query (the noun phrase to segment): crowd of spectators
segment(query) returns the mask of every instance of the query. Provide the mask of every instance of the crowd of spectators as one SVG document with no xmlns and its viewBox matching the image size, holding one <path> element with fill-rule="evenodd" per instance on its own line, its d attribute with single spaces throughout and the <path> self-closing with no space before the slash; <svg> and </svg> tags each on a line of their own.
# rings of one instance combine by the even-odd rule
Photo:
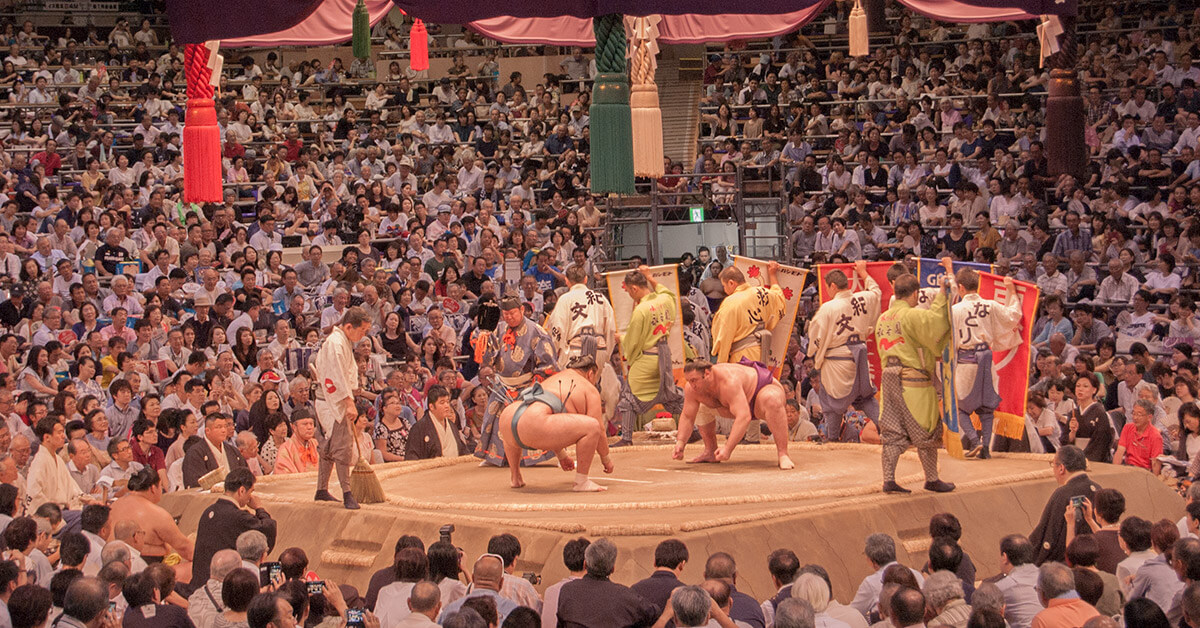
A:
<svg viewBox="0 0 1200 628">
<path fill-rule="evenodd" d="M 1162 628 L 1200 625 L 1200 485 L 1190 489 L 1184 518 L 1153 522 L 1126 511 L 1126 498 L 1119 490 L 1099 487 L 1088 475 L 1088 461 L 1081 449 L 1068 445 L 1054 455 L 1052 466 L 1058 484 L 1033 531 L 992 540 L 1000 557 L 998 573 L 980 573 L 964 546 L 988 547 L 950 513 L 937 513 L 928 520 L 929 549 L 905 554 L 912 564 L 901 564 L 896 540 L 887 534 L 873 533 L 862 542 L 863 578 L 855 590 L 836 590 L 826 566 L 804 561 L 805 546 L 776 548 L 753 565 L 739 565 L 731 554 L 718 550 L 698 556 L 680 539 L 663 540 L 647 556 L 625 556 L 609 538 L 575 538 L 562 545 L 561 560 L 567 575 L 554 583 L 541 583 L 539 574 L 517 571 L 523 548 L 519 536 L 504 532 L 488 539 L 485 554 L 470 558 L 445 535 L 429 544 L 417 536 L 403 535 L 386 552 L 387 566 L 362 578 L 366 590 L 333 581 L 312 570 L 303 548 L 276 548 L 278 525 L 255 495 L 255 474 L 242 467 L 227 475 L 223 497 L 202 513 L 190 571 L 148 553 L 159 528 L 143 529 L 119 499 L 113 506 L 88 504 L 72 525 L 57 508 L 44 508 L 30 516 L 7 517 L 3 540 L 7 547 L 0 565 L 0 623 L 18 628 L 64 625 L 79 627 L 246 628 L 321 626 L 495 628 L 664 627 L 673 624 L 685 628 L 908 628 L 914 626 L 969 628 Z M 614 581 L 619 564 L 653 564 L 652 572 L 641 580 Z M 132 490 L 158 495 L 155 473 L 145 468 L 130 479 Z M 746 593 L 745 581 L 760 570 L 774 586 L 756 596 Z M 10 487 L 0 488 L 0 500 L 16 499 Z M 688 565 L 704 559 L 702 572 Z"/>
<path fill-rule="evenodd" d="M 1200 332 L 1195 316 L 1200 262 L 1200 160 L 1197 155 L 1200 126 L 1200 68 L 1193 61 L 1200 49 L 1196 11 L 1171 3 L 1136 11 L 1083 3 L 1078 30 L 1080 76 L 1088 156 L 1080 173 L 1051 175 L 1047 154 L 1046 93 L 1050 74 L 1041 64 L 1037 39 L 1027 26 L 1008 22 L 952 28 L 892 6 L 892 33 L 872 41 L 871 55 L 852 59 L 811 31 L 711 54 L 705 71 L 699 154 L 693 164 L 677 164 L 656 185 L 671 194 L 722 193 L 739 181 L 746 186 L 766 178 L 784 196 L 787 250 L 796 264 L 942 257 L 992 264 L 995 272 L 1037 285 L 1042 300 L 1032 336 L 1036 348 L 1024 441 L 1000 447 L 1042 453 L 1077 442 L 1094 461 L 1141 466 L 1183 486 L 1200 472 L 1195 348 Z M 801 408 L 816 422 L 820 416 L 801 330 L 793 363 L 784 367 Z M 719 284 L 698 278 L 697 287 L 713 303 L 722 296 Z"/>
</svg>

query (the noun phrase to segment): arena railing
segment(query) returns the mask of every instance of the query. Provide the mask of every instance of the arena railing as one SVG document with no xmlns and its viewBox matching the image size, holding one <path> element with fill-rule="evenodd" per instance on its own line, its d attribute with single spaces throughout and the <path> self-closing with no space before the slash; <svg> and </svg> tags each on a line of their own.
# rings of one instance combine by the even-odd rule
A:
<svg viewBox="0 0 1200 628">
<path fill-rule="evenodd" d="M 499 43 L 495 44 L 459 46 L 451 44 L 449 45 L 429 46 L 429 56 L 446 57 L 451 57 L 460 52 L 466 55 L 473 53 L 520 53 L 527 50 L 554 49 L 564 47 L 539 44 L 508 44 Z M 407 43 L 399 50 L 389 49 L 384 49 L 375 54 L 381 59 L 409 59 L 410 53 Z M 531 52 L 529 56 L 543 56 L 542 52 Z M 497 56 L 517 57 L 526 55 L 519 54 L 501 55 Z M 594 47 L 584 48 L 585 52 L 594 49 Z"/>
<path fill-rule="evenodd" d="M 910 104 L 918 104 L 922 100 L 967 100 L 986 99 L 993 96 L 1005 99 L 1023 98 L 1031 95 L 1024 92 L 1009 92 L 998 94 L 962 94 L 946 95 L 922 94 L 918 97 L 909 99 Z M 885 98 L 850 100 L 804 101 L 804 105 L 816 104 L 823 107 L 853 106 L 877 104 L 895 104 L 896 98 Z M 752 108 L 759 109 L 768 108 L 772 105 L 750 104 L 739 104 L 733 105 L 725 104 L 730 110 L 747 111 Z M 700 108 L 701 113 L 717 112 L 722 105 L 702 104 Z M 1044 93 L 1039 96 L 1044 97 Z"/>
<path fill-rule="evenodd" d="M 730 138 L 737 141 L 750 141 L 753 145 L 758 143 L 762 140 L 758 138 L 748 140 L 740 134 L 730 136 L 716 137 L 703 137 L 698 139 L 699 144 L 703 146 L 720 142 Z M 318 128 L 329 123 L 323 117 L 314 119 L 303 119 L 287 120 L 282 123 L 286 126 L 293 125 L 314 125 Z M 14 104 L 0 104 L 0 109 L 50 109 L 56 105 L 49 104 L 31 105 L 27 103 L 18 103 Z M 119 120 L 111 123 L 98 124 L 102 128 L 134 128 L 137 124 L 130 120 Z M 807 134 L 805 138 L 811 140 L 832 140 L 837 138 L 837 134 L 817 135 Z M 398 129 L 401 121 L 392 121 L 384 124 L 388 129 Z M 520 140 L 523 136 L 518 127 L 513 134 L 515 140 Z M 273 144 L 272 140 L 254 141 L 246 144 Z M 1012 128 L 1001 128 L 1001 132 L 1014 133 L 1018 129 Z M 884 137 L 890 138 L 895 135 L 896 131 L 883 132 Z M 526 118 L 514 118 L 513 123 L 519 126 Z M 301 134 L 309 137 L 317 137 L 316 131 Z M 929 159 L 922 159 L 919 163 L 926 164 L 935 162 Z M 460 146 L 467 146 L 469 142 L 454 142 Z M 890 159 L 885 158 L 882 163 L 891 165 Z M 819 154 L 826 154 L 826 150 L 814 150 Z M 1094 158 L 1101 159 L 1101 155 Z"/>
<path fill-rule="evenodd" d="M 985 100 L 993 96 L 1000 98 L 1010 105 L 1008 109 L 1009 115 L 1017 115 L 1021 110 L 1011 105 L 1014 100 L 1033 98 L 1043 102 L 1048 95 L 1044 92 L 1008 92 L 999 94 L 976 94 L 972 93 L 943 95 L 923 94 L 908 99 L 908 104 L 919 104 L 923 100 L 940 101 L 944 100 L 965 101 Z M 815 103 L 831 116 L 837 115 L 832 109 L 838 107 L 850 107 L 853 111 L 862 106 L 881 105 L 894 105 L 897 99 L 893 98 L 866 98 L 855 100 L 798 101 L 806 107 Z M 702 100 L 699 110 L 702 115 L 715 115 L 723 105 L 730 110 L 732 121 L 748 121 L 748 115 L 744 115 L 751 109 L 761 111 L 776 105 L 778 103 L 754 104 L 732 104 L 728 103 L 712 104 Z M 961 107 L 957 110 L 967 116 L 973 115 L 973 110 L 968 107 Z M 1117 88 L 1101 92 L 1106 98 L 1118 92 Z M 860 121 L 863 116 L 855 111 L 852 118 Z M 777 105 L 781 108 L 790 107 L 792 103 Z M 1147 103 L 1152 101 L 1151 95 L 1148 93 Z M 805 112 L 804 117 L 810 116 Z"/>
<path fill-rule="evenodd" d="M 752 67 L 757 63 L 752 59 L 761 53 L 770 53 L 777 59 L 786 57 L 788 53 L 809 51 L 825 53 L 834 52 L 849 52 L 848 33 L 844 31 L 833 35 L 804 35 L 812 43 L 812 47 L 775 48 L 768 40 L 758 40 L 747 43 L 747 49 L 735 51 L 728 50 L 725 46 L 717 44 L 707 44 L 706 49 L 706 56 L 716 54 L 721 55 L 730 54 L 737 55 L 742 61 L 743 67 Z M 968 39 L 965 35 L 932 41 L 911 41 L 890 33 L 870 33 L 870 44 L 872 48 L 879 47 L 895 48 L 902 43 L 908 43 L 918 50 L 926 48 L 952 46 L 961 43 L 1014 40 L 1036 39 L 1036 32 L 1023 30 L 1009 35 L 998 35 Z M 1109 35 L 1144 31 L 1147 29 L 1136 27 L 1113 29 L 1100 29 L 1098 23 L 1078 22 L 1077 27 L 1078 36 Z M 956 36 L 959 32 L 951 31 Z M 747 65 L 746 60 L 752 61 Z"/>
<path fill-rule="evenodd" d="M 107 52 L 109 45 L 108 43 L 94 45 L 78 43 L 76 43 L 76 52 Z M 164 53 L 169 52 L 170 46 L 165 44 L 160 44 L 156 45 L 146 45 L 146 51 L 152 53 Z M 18 44 L 19 50 L 23 51 L 40 52 L 44 50 L 44 45 L 40 46 L 31 46 Z M 118 45 L 118 51 L 127 52 L 136 50 L 136 43 L 132 46 L 122 47 Z"/>
<path fill-rule="evenodd" d="M 295 122 L 302 123 L 306 122 L 319 125 L 325 123 L 326 121 L 322 119 L 315 119 L 317 120 L 299 121 Z M 256 145 L 272 145 L 277 143 L 273 141 L 264 141 L 260 142 L 255 142 Z M 119 125 L 123 126 L 127 125 L 132 126 L 133 122 L 119 122 L 110 126 L 115 126 Z M 12 107 L 21 107 L 23 105 L 10 105 Z M 456 143 L 461 146 L 468 144 L 466 143 Z M 64 150 L 59 152 L 67 153 L 68 151 Z M 885 160 L 885 164 L 890 163 L 889 161 Z M 520 137 L 519 133 L 514 135 Z M 929 163 L 927 160 L 922 163 Z M 23 106 L 27 107 L 30 105 L 24 105 Z M 837 137 L 835 136 L 826 136 L 829 137 Z"/>
<path fill-rule="evenodd" d="M 398 86 L 400 82 L 387 79 L 359 78 L 348 78 L 337 82 L 325 83 L 303 83 L 299 85 L 293 84 L 288 87 L 294 90 L 312 91 L 329 89 L 339 86 L 364 87 L 373 87 L 378 84 L 383 84 L 387 86 Z M 233 88 L 240 88 L 253 82 L 250 80 L 241 77 L 225 79 L 225 86 Z M 410 85 L 421 85 L 434 84 L 440 82 L 440 77 L 409 78 Z M 265 88 L 279 88 L 282 83 L 279 79 L 264 79 L 261 84 Z M 469 81 L 492 80 L 492 76 L 481 76 L 469 75 L 461 77 Z M 422 95 L 430 95 L 426 93 Z"/>
</svg>

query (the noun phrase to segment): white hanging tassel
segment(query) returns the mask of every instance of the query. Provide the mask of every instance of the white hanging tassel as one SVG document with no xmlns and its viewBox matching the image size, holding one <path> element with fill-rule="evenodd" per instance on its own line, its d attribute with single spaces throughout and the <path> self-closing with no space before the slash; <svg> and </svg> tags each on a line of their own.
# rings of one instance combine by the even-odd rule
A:
<svg viewBox="0 0 1200 628">
<path fill-rule="evenodd" d="M 658 89 L 655 81 L 658 29 L 661 16 L 652 15 L 644 17 L 625 17 L 625 23 L 628 41 L 627 55 L 630 60 L 631 93 L 630 97 L 633 140 L 633 163 L 635 176 L 657 178 L 665 174 L 662 122 Z"/>
<path fill-rule="evenodd" d="M 855 0 L 849 19 L 849 54 L 853 57 L 867 56 L 869 52 L 869 28 L 867 16 L 860 0 Z"/>
<path fill-rule="evenodd" d="M 220 44 L 219 40 L 210 40 L 205 42 L 204 46 L 211 51 L 207 64 L 212 71 L 210 83 L 214 88 L 219 88 L 223 64 L 223 55 L 218 54 Z"/>
<path fill-rule="evenodd" d="M 1058 39 L 1059 35 L 1064 33 L 1061 22 L 1057 15 L 1041 15 L 1041 22 L 1037 27 L 1037 31 L 1040 47 L 1040 60 L 1043 67 L 1046 59 L 1060 50 Z"/>
</svg>

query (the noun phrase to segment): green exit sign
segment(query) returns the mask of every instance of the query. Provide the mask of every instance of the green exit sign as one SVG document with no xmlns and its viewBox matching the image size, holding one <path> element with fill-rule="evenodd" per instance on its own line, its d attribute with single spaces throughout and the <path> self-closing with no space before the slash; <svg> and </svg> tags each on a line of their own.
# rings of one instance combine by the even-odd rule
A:
<svg viewBox="0 0 1200 628">
<path fill-rule="evenodd" d="M 704 222 L 704 208 L 701 206 L 694 206 L 690 207 L 689 216 L 690 222 L 697 223 Z"/>
</svg>

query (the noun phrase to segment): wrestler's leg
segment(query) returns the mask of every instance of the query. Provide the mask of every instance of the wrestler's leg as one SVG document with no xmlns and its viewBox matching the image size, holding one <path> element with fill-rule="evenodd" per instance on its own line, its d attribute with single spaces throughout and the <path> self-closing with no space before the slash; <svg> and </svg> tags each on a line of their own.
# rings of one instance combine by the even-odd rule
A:
<svg viewBox="0 0 1200 628">
<path fill-rule="evenodd" d="M 531 414 L 528 410 L 521 418 L 518 425 L 522 442 L 531 448 L 559 451 L 573 444 L 576 446 L 577 462 L 575 491 L 597 491 L 606 489 L 587 480 L 587 475 L 600 443 L 604 438 L 603 430 L 598 419 L 587 415 L 569 413 L 555 414 Z"/>
<path fill-rule="evenodd" d="M 570 414 L 555 415 L 555 419 L 563 425 L 562 429 L 567 432 L 582 434 L 575 444 L 578 462 L 573 490 L 579 492 L 593 492 L 606 490 L 606 487 L 597 484 L 589 479 L 589 473 L 592 463 L 602 443 L 608 448 L 603 428 L 595 418 L 586 415 Z M 600 456 L 606 473 L 611 473 L 613 469 L 612 463 L 606 452 Z"/>
<path fill-rule="evenodd" d="M 716 462 L 717 440 L 716 419 L 718 415 L 714 409 L 701 404 L 694 418 L 684 419 L 681 412 L 678 429 L 680 434 L 690 433 L 694 428 L 699 434 L 704 448 L 702 453 L 688 462 L 693 463 L 707 463 Z M 683 459 L 683 449 L 677 445 L 676 450 L 673 454 L 673 459 Z"/>
<path fill-rule="evenodd" d="M 696 427 L 699 433 L 705 450 L 698 456 L 689 461 L 689 463 L 705 463 L 718 462 L 717 457 L 717 438 L 716 423 L 715 420 L 706 424 Z"/>
<path fill-rule="evenodd" d="M 497 427 L 507 463 L 510 469 L 510 482 L 512 488 L 520 488 L 525 486 L 520 467 L 520 462 L 522 450 L 516 443 L 512 433 L 511 418 L 519 404 L 511 404 L 501 412 Z M 529 415 L 528 409 L 523 416 L 523 421 L 525 416 Z M 522 422 L 521 427 L 526 423 Z"/>
<path fill-rule="evenodd" d="M 788 454 L 788 437 L 786 403 L 786 395 L 781 385 L 777 383 L 772 383 L 760 391 L 756 400 L 755 415 L 762 418 L 769 428 L 776 446 L 780 469 L 791 470 L 795 466 Z"/>
<path fill-rule="evenodd" d="M 512 488 L 522 488 L 525 484 L 521 471 L 521 461 L 522 449 L 513 442 L 502 440 L 504 448 L 504 454 L 506 462 L 510 469 L 510 484 Z"/>
<path fill-rule="evenodd" d="M 695 417 L 685 418 L 681 412 L 677 422 L 677 434 L 686 434 L 691 432 L 695 429 L 697 429 Z M 683 458 L 683 454 L 687 441 L 681 445 L 677 443 L 673 451 L 672 458 L 678 460 Z M 703 429 L 698 430 L 703 434 Z M 715 442 L 715 433 L 713 441 Z"/>
<path fill-rule="evenodd" d="M 595 451 L 601 461 L 605 473 L 612 473 L 613 469 L 613 465 L 611 460 L 607 435 L 607 420 L 603 416 L 593 419 L 598 423 L 599 429 L 599 438 L 597 442 Z M 577 457 L 579 454 L 579 448 L 577 445 Z"/>
</svg>

